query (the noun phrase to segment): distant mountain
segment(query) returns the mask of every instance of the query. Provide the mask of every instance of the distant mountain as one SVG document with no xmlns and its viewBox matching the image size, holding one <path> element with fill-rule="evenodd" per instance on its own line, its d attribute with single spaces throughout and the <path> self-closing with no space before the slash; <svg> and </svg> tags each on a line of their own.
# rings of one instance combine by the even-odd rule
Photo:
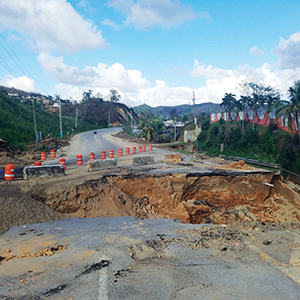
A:
<svg viewBox="0 0 300 300">
<path fill-rule="evenodd" d="M 151 112 L 156 116 L 162 116 L 165 118 L 169 118 L 170 116 L 171 111 L 175 108 L 178 115 L 183 116 L 189 113 L 193 114 L 193 105 L 183 104 L 184 105 L 172 106 L 164 106 L 152 107 L 146 104 L 141 105 L 133 107 L 135 112 L 140 115 L 143 112 Z M 196 115 L 200 115 L 202 113 L 209 115 L 212 113 L 216 113 L 221 111 L 220 104 L 212 103 L 213 102 L 209 102 L 205 103 L 197 104 L 195 106 L 195 113 Z"/>
</svg>

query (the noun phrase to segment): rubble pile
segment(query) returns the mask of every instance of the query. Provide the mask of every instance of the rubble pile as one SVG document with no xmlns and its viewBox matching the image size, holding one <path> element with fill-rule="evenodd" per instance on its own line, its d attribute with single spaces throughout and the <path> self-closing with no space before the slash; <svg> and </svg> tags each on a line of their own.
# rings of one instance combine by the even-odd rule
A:
<svg viewBox="0 0 300 300">
<path fill-rule="evenodd" d="M 241 160 L 237 162 L 232 162 L 228 164 L 225 166 L 223 167 L 226 169 L 231 169 L 248 170 L 253 170 L 253 168 L 249 166 L 242 160 Z"/>
</svg>

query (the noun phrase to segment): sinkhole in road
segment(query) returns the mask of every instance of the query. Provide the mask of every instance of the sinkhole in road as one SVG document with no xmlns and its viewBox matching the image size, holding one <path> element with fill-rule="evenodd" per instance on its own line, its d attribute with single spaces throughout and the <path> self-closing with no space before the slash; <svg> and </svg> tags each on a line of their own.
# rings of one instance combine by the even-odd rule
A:
<svg viewBox="0 0 300 300">
<path fill-rule="evenodd" d="M 133 216 L 140 219 L 153 218 L 176 218 L 188 223 L 203 223 L 226 224 L 240 220 L 251 222 L 255 221 L 280 223 L 289 222 L 298 222 L 300 218 L 300 198 L 299 193 L 286 184 L 279 175 L 263 174 L 249 174 L 241 176 L 196 176 L 184 174 L 150 175 L 138 175 L 130 174 L 124 175 L 104 176 L 99 179 L 86 181 L 75 187 L 53 190 L 49 193 L 45 187 L 31 196 L 43 202 L 57 211 L 64 214 L 69 214 L 73 217 L 104 217 Z"/>
</svg>

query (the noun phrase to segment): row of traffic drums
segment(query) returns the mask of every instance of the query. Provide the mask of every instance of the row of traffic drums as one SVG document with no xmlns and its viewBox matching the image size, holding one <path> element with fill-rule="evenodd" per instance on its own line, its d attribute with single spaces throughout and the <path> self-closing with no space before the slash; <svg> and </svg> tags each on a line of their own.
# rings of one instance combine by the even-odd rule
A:
<svg viewBox="0 0 300 300">
<path fill-rule="evenodd" d="M 83 155 L 79 154 L 77 156 L 77 165 L 79 166 L 83 165 L 82 156 Z M 138 147 L 138 151 L 139 153 L 148 151 L 147 150 L 145 145 Z M 112 149 L 110 149 L 108 158 L 112 159 L 113 157 L 114 159 L 114 150 Z M 106 151 L 101 151 L 101 160 L 105 160 L 106 158 Z M 96 153 L 92 152 L 90 154 L 90 161 L 94 161 L 95 159 L 95 154 Z M 123 150 L 124 149 L 120 148 L 118 150 L 118 156 L 123 156 Z M 132 154 L 136 154 L 137 152 L 137 147 L 132 147 Z M 131 153 L 130 149 L 128 146 L 126 149 L 126 155 L 130 155 Z M 152 145 L 149 146 L 149 151 L 152 151 L 153 149 Z"/>
<path fill-rule="evenodd" d="M 4 179 L 8 181 L 14 180 L 14 164 L 6 164 L 5 170 Z M 138 152 L 139 153 L 148 151 L 147 150 L 145 145 L 142 146 L 136 147 L 132 147 L 132 154 L 136 154 Z M 82 155 L 78 153 L 77 158 L 77 165 L 79 166 L 83 165 Z M 64 158 L 60 158 L 59 161 L 59 165 L 63 166 L 65 170 L 66 168 L 66 161 Z M 44 152 L 41 152 L 41 160 L 44 161 L 47 159 L 46 152 L 42 151 Z M 106 151 L 101 151 L 101 160 L 105 160 L 106 158 Z M 110 148 L 109 153 L 109 158 L 114 158 L 114 150 Z M 91 151 L 90 156 L 90 161 L 96 160 L 95 159 L 95 153 Z M 118 152 L 118 156 L 123 156 L 123 149 L 119 147 Z M 55 158 L 56 157 L 55 150 L 51 150 L 51 158 Z M 128 146 L 126 149 L 126 155 L 130 155 L 131 154 L 131 150 Z M 43 164 L 39 161 L 38 161 L 34 163 L 34 166 L 40 166 Z M 152 145 L 149 145 L 149 151 L 152 151 L 153 149 Z"/>
</svg>

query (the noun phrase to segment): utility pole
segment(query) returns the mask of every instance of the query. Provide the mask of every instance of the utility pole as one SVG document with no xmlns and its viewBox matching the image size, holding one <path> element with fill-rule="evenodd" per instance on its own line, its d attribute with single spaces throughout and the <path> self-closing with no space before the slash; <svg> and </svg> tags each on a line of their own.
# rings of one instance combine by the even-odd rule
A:
<svg viewBox="0 0 300 300">
<path fill-rule="evenodd" d="M 192 98 L 193 102 L 193 107 L 194 119 L 195 127 L 197 127 L 197 122 L 195 114 L 195 94 L 193 90 L 193 100 Z"/>
<path fill-rule="evenodd" d="M 176 142 L 176 118 L 175 116 L 174 129 L 174 142 Z"/>
<path fill-rule="evenodd" d="M 133 117 L 132 116 L 133 112 L 133 108 L 131 108 L 131 115 L 130 113 L 131 119 L 131 133 L 133 130 Z"/>
<path fill-rule="evenodd" d="M 75 128 L 77 128 L 78 122 L 78 108 L 76 108 L 76 113 L 75 124 Z"/>
<path fill-rule="evenodd" d="M 39 149 L 39 140 L 37 135 L 37 131 L 36 116 L 35 105 L 35 101 L 33 98 L 33 113 L 34 127 L 36 139 L 37 149 Z"/>
<path fill-rule="evenodd" d="M 59 97 L 59 114 L 60 128 L 60 137 L 62 138 L 63 137 L 62 124 L 61 108 L 61 100 Z"/>
</svg>

